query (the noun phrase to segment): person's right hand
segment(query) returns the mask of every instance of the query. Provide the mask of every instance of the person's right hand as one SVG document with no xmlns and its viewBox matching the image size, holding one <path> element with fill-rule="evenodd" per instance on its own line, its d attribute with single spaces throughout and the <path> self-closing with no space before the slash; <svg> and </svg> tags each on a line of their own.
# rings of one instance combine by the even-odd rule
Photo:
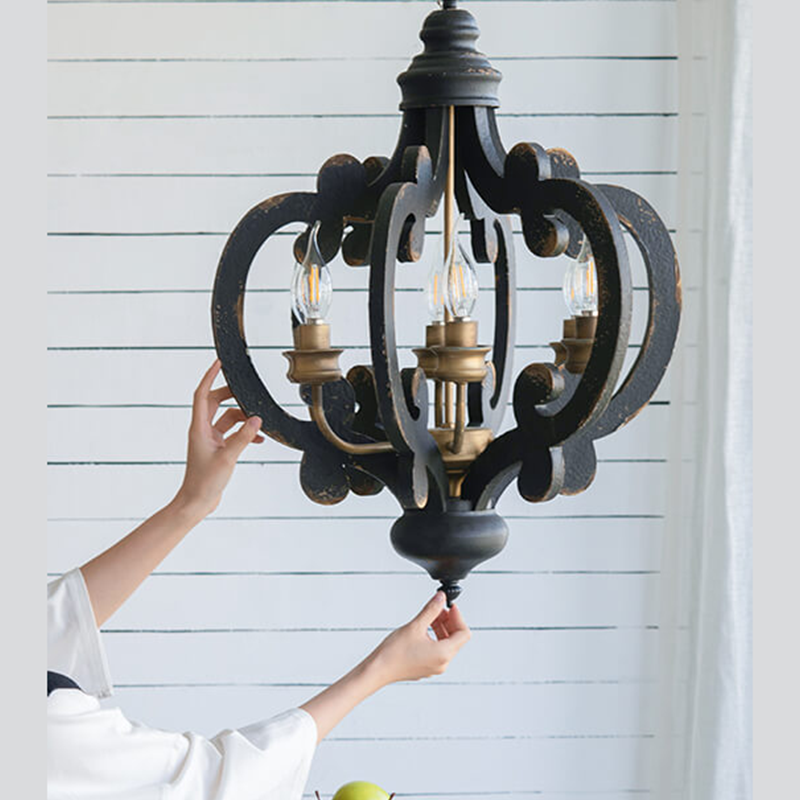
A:
<svg viewBox="0 0 800 800">
<path fill-rule="evenodd" d="M 200 519 L 214 511 L 231 476 L 238 459 L 250 442 L 261 443 L 265 439 L 260 433 L 261 419 L 256 416 L 248 418 L 240 408 L 228 408 L 214 423 L 214 418 L 222 402 L 233 396 L 228 386 L 211 389 L 222 363 L 217 359 L 204 375 L 194 394 L 192 419 L 189 431 L 187 457 L 184 478 L 174 502 L 188 509 Z M 226 436 L 237 424 L 241 424 L 238 430 Z"/>
<path fill-rule="evenodd" d="M 455 603 L 450 609 L 445 608 L 445 593 L 439 590 L 414 619 L 389 634 L 372 654 L 379 664 L 386 683 L 409 680 L 415 680 L 443 673 L 454 656 L 471 637 L 471 633 Z M 428 634 L 428 627 L 432 627 L 436 637 L 435 642 Z"/>
</svg>

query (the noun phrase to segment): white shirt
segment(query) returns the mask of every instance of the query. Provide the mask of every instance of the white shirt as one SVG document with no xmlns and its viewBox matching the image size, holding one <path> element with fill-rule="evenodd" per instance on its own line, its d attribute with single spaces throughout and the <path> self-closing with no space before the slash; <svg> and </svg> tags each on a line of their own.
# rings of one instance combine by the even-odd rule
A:
<svg viewBox="0 0 800 800">
<path fill-rule="evenodd" d="M 226 730 L 209 739 L 193 733 L 167 732 L 128 720 L 119 708 L 101 706 L 98 699 L 113 694 L 106 658 L 82 573 L 76 568 L 48 585 L 48 670 L 70 676 L 83 690 L 57 688 L 47 699 L 48 769 L 48 799 L 53 800 L 226 800 L 301 800 L 317 742 L 317 728 L 313 717 L 299 707 L 237 730 Z"/>
</svg>

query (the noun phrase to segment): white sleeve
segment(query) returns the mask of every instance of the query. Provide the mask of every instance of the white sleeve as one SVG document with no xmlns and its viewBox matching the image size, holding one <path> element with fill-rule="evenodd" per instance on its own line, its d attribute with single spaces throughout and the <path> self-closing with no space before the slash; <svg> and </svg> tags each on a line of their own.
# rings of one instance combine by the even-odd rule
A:
<svg viewBox="0 0 800 800">
<path fill-rule="evenodd" d="M 59 672 L 75 680 L 83 691 L 55 690 L 48 698 L 48 799 L 64 800 L 87 796 L 149 800 L 169 796 L 171 800 L 301 800 L 317 743 L 317 726 L 312 716 L 298 707 L 237 730 L 226 730 L 209 739 L 194 733 L 169 732 L 128 720 L 119 707 L 101 707 L 97 698 L 110 696 L 112 689 L 105 655 L 82 573 L 76 568 L 47 586 L 48 636 L 48 670 Z"/>
<path fill-rule="evenodd" d="M 177 777 L 171 784 L 171 797 L 182 800 L 292 800 L 301 800 L 308 777 L 317 742 L 317 726 L 312 716 L 302 709 L 294 708 L 267 720 L 236 730 L 225 730 L 209 741 L 193 733 L 187 734 L 189 746 L 186 758 Z"/>
<path fill-rule="evenodd" d="M 301 800 L 317 743 L 317 728 L 313 717 L 300 708 L 294 708 L 267 720 L 236 730 L 227 730 L 210 739 L 194 733 L 167 732 L 129 721 L 119 708 L 102 708 L 96 698 L 73 690 L 56 690 L 48 699 L 48 800 L 73 800 L 80 797 L 101 797 L 105 800 L 217 800 Z"/>
<path fill-rule="evenodd" d="M 96 624 L 87 588 L 79 568 L 75 568 L 47 586 L 48 655 L 47 670 L 58 672 L 74 680 L 84 692 L 100 697 L 109 697 L 113 692 L 106 656 Z"/>
</svg>

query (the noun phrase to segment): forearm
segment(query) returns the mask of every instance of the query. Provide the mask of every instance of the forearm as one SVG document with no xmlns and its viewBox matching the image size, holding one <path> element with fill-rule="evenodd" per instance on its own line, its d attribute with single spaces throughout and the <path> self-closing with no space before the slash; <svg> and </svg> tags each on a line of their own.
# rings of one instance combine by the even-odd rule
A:
<svg viewBox="0 0 800 800">
<path fill-rule="evenodd" d="M 387 675 L 387 671 L 376 653 L 372 653 L 352 670 L 335 683 L 299 707 L 311 714 L 316 723 L 318 734 L 318 743 L 351 711 L 364 700 L 391 681 Z"/>
<path fill-rule="evenodd" d="M 112 615 L 185 536 L 203 517 L 202 513 L 177 498 L 168 505 L 149 518 L 137 528 L 117 543 L 82 566 L 81 571 L 85 580 L 98 628 Z"/>
</svg>

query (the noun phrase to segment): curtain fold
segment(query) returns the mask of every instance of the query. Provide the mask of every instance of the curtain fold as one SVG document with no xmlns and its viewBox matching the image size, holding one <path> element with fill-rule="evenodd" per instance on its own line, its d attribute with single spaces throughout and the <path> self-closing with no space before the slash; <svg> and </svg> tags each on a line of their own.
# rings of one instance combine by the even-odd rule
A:
<svg viewBox="0 0 800 800">
<path fill-rule="evenodd" d="M 671 470 L 663 550 L 660 607 L 659 711 L 653 785 L 655 797 L 691 800 L 745 800 L 752 797 L 751 687 L 752 617 L 751 587 L 752 479 L 752 187 L 751 0 L 678 0 L 679 40 L 679 225 L 677 243 L 683 283 L 684 309 L 681 334 L 671 370 Z"/>
</svg>

